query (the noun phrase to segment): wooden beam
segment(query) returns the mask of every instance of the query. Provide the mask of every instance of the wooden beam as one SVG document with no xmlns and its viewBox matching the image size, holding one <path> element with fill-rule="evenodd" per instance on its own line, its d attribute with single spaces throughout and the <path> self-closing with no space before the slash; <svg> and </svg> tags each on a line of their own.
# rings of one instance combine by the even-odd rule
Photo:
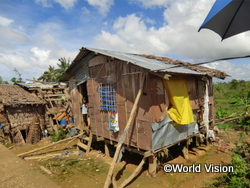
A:
<svg viewBox="0 0 250 188">
<path fill-rule="evenodd" d="M 81 133 L 83 134 L 75 135 L 77 136 L 67 138 L 63 140 L 61 140 L 55 143 L 50 144 L 46 146 L 39 148 L 26 152 L 23 153 L 16 155 L 20 157 L 21 156 L 23 156 L 36 152 L 50 147 L 63 142 L 74 139 L 74 138 L 79 137 L 85 133 Z"/>
<path fill-rule="evenodd" d="M 150 74 L 157 76 L 164 79 L 169 80 L 169 77 L 171 77 L 171 75 L 159 72 L 150 72 Z"/>
<path fill-rule="evenodd" d="M 143 158 L 140 163 L 135 170 L 128 178 L 124 180 L 120 186 L 117 188 L 122 188 L 124 187 L 132 181 L 139 173 L 142 169 L 144 164 L 145 164 L 146 160 L 147 157 L 143 157 Z"/>
<path fill-rule="evenodd" d="M 52 172 L 43 166 L 40 166 L 40 169 L 47 173 L 47 174 L 52 175 Z"/>
</svg>

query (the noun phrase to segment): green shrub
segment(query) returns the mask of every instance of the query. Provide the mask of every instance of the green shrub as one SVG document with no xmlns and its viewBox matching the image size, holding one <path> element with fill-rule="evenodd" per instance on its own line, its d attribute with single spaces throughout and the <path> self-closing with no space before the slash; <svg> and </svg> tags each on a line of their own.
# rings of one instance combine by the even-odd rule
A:
<svg viewBox="0 0 250 188">
<path fill-rule="evenodd" d="M 234 166 L 234 171 L 228 173 L 229 181 L 227 184 L 229 188 L 235 188 L 235 187 L 239 188 L 243 188 L 250 187 L 250 181 L 246 178 L 249 172 L 249 168 L 245 160 L 243 160 L 241 156 L 235 153 L 233 153 L 232 156 L 231 164 Z"/>
<path fill-rule="evenodd" d="M 52 142 L 56 142 L 65 138 L 66 138 L 66 136 L 68 132 L 67 131 L 63 129 L 59 129 L 58 131 L 49 132 L 50 138 Z"/>
</svg>

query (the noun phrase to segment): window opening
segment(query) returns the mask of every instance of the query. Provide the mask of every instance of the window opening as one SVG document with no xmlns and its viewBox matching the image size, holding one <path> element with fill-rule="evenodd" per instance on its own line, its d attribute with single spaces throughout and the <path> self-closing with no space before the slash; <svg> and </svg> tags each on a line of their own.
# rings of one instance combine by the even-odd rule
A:
<svg viewBox="0 0 250 188">
<path fill-rule="evenodd" d="M 107 111 L 111 111 L 116 112 L 116 105 L 115 84 L 102 84 L 99 89 L 100 96 L 101 100 L 101 104 L 100 106 L 101 110 Z"/>
<path fill-rule="evenodd" d="M 101 103 L 100 107 L 102 111 L 106 111 L 108 114 L 109 129 L 115 131 L 113 132 L 119 131 L 118 116 L 116 103 L 116 99 L 115 84 L 103 84 L 99 86 L 100 99 L 100 103 Z"/>
</svg>

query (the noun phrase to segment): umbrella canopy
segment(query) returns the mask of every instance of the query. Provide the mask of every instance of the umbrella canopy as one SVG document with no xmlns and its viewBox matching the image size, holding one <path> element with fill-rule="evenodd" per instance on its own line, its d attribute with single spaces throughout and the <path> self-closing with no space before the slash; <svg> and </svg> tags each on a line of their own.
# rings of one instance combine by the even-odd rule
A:
<svg viewBox="0 0 250 188">
<path fill-rule="evenodd" d="M 199 31 L 204 28 L 210 29 L 212 30 L 221 36 L 222 40 L 243 32 L 250 30 L 250 0 L 217 0 L 210 11 L 202 25 L 200 26 Z"/>
</svg>

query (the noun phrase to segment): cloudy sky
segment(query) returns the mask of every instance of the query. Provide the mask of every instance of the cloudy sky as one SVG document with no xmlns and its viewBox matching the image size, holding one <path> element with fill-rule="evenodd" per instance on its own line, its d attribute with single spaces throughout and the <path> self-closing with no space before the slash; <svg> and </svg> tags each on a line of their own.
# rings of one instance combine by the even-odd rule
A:
<svg viewBox="0 0 250 188">
<path fill-rule="evenodd" d="M 70 58 L 71 61 L 76 57 L 81 47 L 89 47 L 136 53 L 150 54 L 168 57 L 174 59 L 195 63 L 227 57 L 250 55 L 250 32 L 246 32 L 227 39 L 222 42 L 219 35 L 207 29 L 203 29 L 199 32 L 197 32 L 200 26 L 206 17 L 215 0 L 0 0 L 0 75 L 5 80 L 9 80 L 13 77 L 17 76 L 13 70 L 15 68 L 21 73 L 23 79 L 29 79 L 38 78 L 51 65 L 56 67 L 59 58 L 63 57 Z M 208 64 L 207 66 L 221 70 L 232 76 L 225 80 L 237 79 L 250 80 L 250 58 L 227 61 L 221 61 Z"/>
</svg>

